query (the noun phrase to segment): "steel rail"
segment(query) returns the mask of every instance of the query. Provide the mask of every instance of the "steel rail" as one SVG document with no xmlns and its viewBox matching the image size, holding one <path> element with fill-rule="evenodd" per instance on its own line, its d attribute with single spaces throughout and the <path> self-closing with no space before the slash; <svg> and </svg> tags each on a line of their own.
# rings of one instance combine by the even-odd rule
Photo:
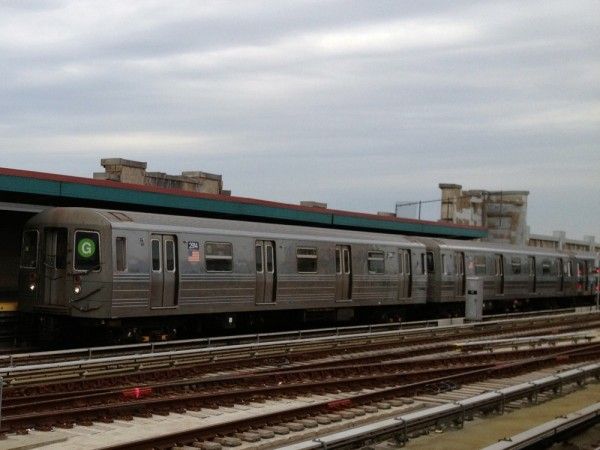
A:
<svg viewBox="0 0 600 450">
<path fill-rule="evenodd" d="M 311 338 L 305 340 L 250 344 L 241 344 L 224 347 L 191 349 L 76 360 L 53 363 L 34 364 L 25 366 L 10 366 L 0 368 L 0 375 L 6 379 L 7 384 L 15 383 L 18 377 L 31 377 L 38 373 L 43 381 L 48 382 L 53 372 L 58 373 L 59 378 L 66 378 L 65 371 L 72 371 L 72 378 L 78 378 L 82 374 L 86 377 L 92 369 L 108 365 L 131 364 L 134 370 L 147 369 L 156 369 L 160 367 L 177 365 L 181 363 L 177 358 L 200 358 L 197 363 L 269 357 L 286 356 L 295 354 L 355 347 L 364 348 L 365 345 L 380 345 L 392 343 L 406 344 L 425 339 L 438 340 L 451 337 L 455 338 L 464 334 L 499 332 L 508 333 L 523 329 L 530 331 L 536 327 L 547 326 L 566 326 L 570 323 L 577 323 L 580 327 L 584 321 L 590 326 L 595 322 L 600 322 L 600 315 L 576 316 L 563 317 L 555 316 L 543 319 L 519 319 L 513 322 L 497 322 L 459 327 L 455 326 L 440 327 L 434 330 L 388 331 L 371 334 L 363 334 L 343 336 Z M 123 367 L 118 367 L 120 372 Z"/>
<path fill-rule="evenodd" d="M 494 327 L 502 323 L 513 322 L 546 321 L 555 318 L 565 320 L 572 317 L 587 316 L 594 314 L 600 315 L 600 311 L 582 312 L 563 314 L 553 314 L 545 310 L 543 315 L 529 316 L 518 312 L 517 317 L 502 315 L 488 317 L 494 319 L 481 323 L 439 324 L 445 320 L 392 323 L 331 328 L 285 332 L 214 337 L 160 342 L 120 345 L 37 352 L 4 354 L 0 355 L 0 370 L 21 365 L 32 365 L 31 360 L 40 362 L 58 359 L 62 361 L 73 359 L 80 360 L 101 358 L 118 354 L 142 355 L 158 352 L 165 353 L 167 348 L 189 347 L 196 348 L 217 348 L 243 344 L 252 345 L 270 342 L 300 341 L 315 338 L 334 339 L 341 336 L 358 336 L 373 335 L 388 331 L 392 333 L 402 331 L 421 333 L 425 330 L 437 329 L 441 331 L 445 329 L 460 328 L 472 329 Z"/>
<path fill-rule="evenodd" d="M 346 404 L 340 401 L 332 402 L 323 402 L 291 409 L 287 411 L 266 414 L 218 425 L 202 426 L 182 431 L 147 437 L 105 447 L 106 449 L 115 450 L 129 449 L 138 450 L 153 448 L 168 448 L 178 444 L 212 439 L 216 436 L 222 436 L 253 428 L 296 420 L 300 417 L 308 417 L 338 408 L 340 404 L 350 407 L 395 397 L 427 391 L 428 387 L 450 383 L 459 383 L 470 382 L 488 378 L 495 375 L 511 374 L 558 363 L 556 356 L 543 357 L 512 364 L 497 365 L 492 367 L 460 372 L 437 378 L 384 389 L 374 392 L 348 397 Z M 600 376 L 600 364 L 593 364 L 582 370 L 566 371 L 561 376 L 551 377 L 543 384 L 537 383 L 524 383 L 531 394 L 544 389 L 548 386 L 562 386 L 567 379 L 582 380 L 590 376 Z M 518 389 L 507 388 L 504 393 L 489 393 L 479 401 L 477 407 L 495 407 L 524 394 Z M 448 411 L 440 410 L 436 418 L 428 417 L 429 422 L 443 418 L 464 417 L 464 413 L 469 406 L 468 400 L 449 405 Z M 395 421 L 399 428 L 393 432 L 410 431 L 405 422 Z M 600 352 L 596 351 L 593 356 L 597 358 Z M 316 448 L 333 448 L 329 447 L 317 446 Z"/>
<path fill-rule="evenodd" d="M 591 377 L 600 377 L 600 364 L 593 364 L 567 371 L 548 377 L 498 390 L 485 393 L 466 399 L 406 414 L 348 430 L 281 447 L 280 450 L 297 450 L 338 449 L 368 441 L 376 441 L 392 437 L 403 443 L 408 440 L 408 434 L 440 423 L 456 420 L 461 424 L 467 415 L 471 415 L 477 411 L 484 409 L 495 408 L 501 411 L 506 403 L 538 394 L 539 392 L 574 383 L 580 383 L 584 380 Z M 489 450 L 495 449 L 513 448 L 514 447 L 490 446 Z M 599 414 L 596 408 L 595 415 Z"/>
</svg>

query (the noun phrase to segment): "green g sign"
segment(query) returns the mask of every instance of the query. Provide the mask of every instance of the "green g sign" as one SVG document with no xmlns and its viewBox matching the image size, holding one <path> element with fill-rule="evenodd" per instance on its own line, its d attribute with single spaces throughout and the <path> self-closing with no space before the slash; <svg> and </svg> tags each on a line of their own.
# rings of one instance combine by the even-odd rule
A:
<svg viewBox="0 0 600 450">
<path fill-rule="evenodd" d="M 83 238 L 78 242 L 77 247 L 77 254 L 83 258 L 91 258 L 96 252 L 96 245 L 94 241 L 89 238 Z"/>
</svg>

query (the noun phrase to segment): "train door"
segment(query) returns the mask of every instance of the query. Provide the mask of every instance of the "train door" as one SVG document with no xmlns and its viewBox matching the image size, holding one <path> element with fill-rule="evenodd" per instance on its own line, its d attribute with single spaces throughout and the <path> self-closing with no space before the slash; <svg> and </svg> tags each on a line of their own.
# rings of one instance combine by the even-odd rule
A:
<svg viewBox="0 0 600 450">
<path fill-rule="evenodd" d="M 276 272 L 275 249 L 275 243 L 272 241 L 256 241 L 255 248 L 256 278 L 255 303 L 274 303 L 276 300 Z"/>
<path fill-rule="evenodd" d="M 558 273 L 558 291 L 561 292 L 564 290 L 564 281 L 565 277 L 564 270 L 564 262 L 561 257 L 556 260 L 557 269 Z"/>
<path fill-rule="evenodd" d="M 50 305 L 57 305 L 64 304 L 64 298 L 66 286 L 67 246 L 67 237 L 68 233 L 66 228 L 45 228 L 44 267 L 44 293 L 43 304 Z"/>
<path fill-rule="evenodd" d="M 536 274 L 536 259 L 533 255 L 528 257 L 529 273 L 529 292 L 534 293 L 536 292 L 536 283 L 537 279 Z"/>
<path fill-rule="evenodd" d="M 402 264 L 403 270 L 403 282 L 402 286 L 403 290 L 401 292 L 404 298 L 410 298 L 412 295 L 412 270 L 411 263 L 412 265 L 411 256 L 411 250 L 406 250 L 402 252 L 403 254 L 403 260 L 404 264 Z"/>
<path fill-rule="evenodd" d="M 178 280 L 178 265 L 176 237 L 172 235 L 167 235 L 151 234 L 151 301 L 150 306 L 154 308 L 169 307 L 175 307 L 177 304 Z"/>
<path fill-rule="evenodd" d="M 456 291 L 455 293 L 457 297 L 463 297 L 465 294 L 466 277 L 465 270 L 465 256 L 463 252 L 458 252 L 455 254 L 456 278 Z"/>
<path fill-rule="evenodd" d="M 504 294 L 504 260 L 503 255 L 499 254 L 495 254 L 495 264 L 496 286 L 496 294 L 500 295 Z"/>
<path fill-rule="evenodd" d="M 352 279 L 351 260 L 351 253 L 350 246 L 340 245 L 336 245 L 335 250 L 336 278 L 335 300 L 340 301 L 351 300 L 351 283 Z"/>
</svg>

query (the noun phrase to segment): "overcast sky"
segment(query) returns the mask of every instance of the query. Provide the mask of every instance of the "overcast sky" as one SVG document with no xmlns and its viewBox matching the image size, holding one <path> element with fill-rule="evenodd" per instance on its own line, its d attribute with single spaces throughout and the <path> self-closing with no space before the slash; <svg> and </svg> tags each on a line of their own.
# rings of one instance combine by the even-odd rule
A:
<svg viewBox="0 0 600 450">
<path fill-rule="evenodd" d="M 458 183 L 469 189 L 530 190 L 528 220 L 534 233 L 550 233 L 561 228 L 574 238 L 593 233 L 600 240 L 600 1 L 590 1 L 327 1 L 323 0 L 223 1 L 54 1 L 0 0 L 0 166 L 82 176 L 101 170 L 99 159 L 106 156 L 148 161 L 148 170 L 179 173 L 184 169 L 223 173 L 225 185 L 237 195 L 295 203 L 306 199 L 326 202 L 333 208 L 372 212 L 394 209 L 395 201 L 439 199 L 438 182 Z M 435 206 L 427 218 L 439 219 L 439 206 Z"/>
</svg>

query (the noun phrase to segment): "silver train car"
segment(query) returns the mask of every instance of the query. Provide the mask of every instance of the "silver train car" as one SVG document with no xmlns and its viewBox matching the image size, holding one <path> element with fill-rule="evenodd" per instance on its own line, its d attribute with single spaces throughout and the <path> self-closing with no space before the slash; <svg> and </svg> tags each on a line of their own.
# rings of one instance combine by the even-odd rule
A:
<svg viewBox="0 0 600 450">
<path fill-rule="evenodd" d="M 90 327 L 100 327 L 130 336 L 155 328 L 171 334 L 178 330 L 221 328 L 255 329 L 266 322 L 278 324 L 319 320 L 336 321 L 383 321 L 457 314 L 464 308 L 466 276 L 482 276 L 485 284 L 484 300 L 488 306 L 514 301 L 585 298 L 592 297 L 594 256 L 486 243 L 414 237 L 377 233 L 83 208 L 51 208 L 31 218 L 24 228 L 20 272 L 20 310 L 43 319 L 49 327 L 68 318 Z"/>
<path fill-rule="evenodd" d="M 219 321 L 221 326 L 237 326 L 241 318 L 251 323 L 262 322 L 270 314 L 278 321 L 291 319 L 290 311 L 300 312 L 304 319 L 352 320 L 358 310 L 376 305 L 386 309 L 391 318 L 399 305 L 426 304 L 427 275 L 421 265 L 424 260 L 425 245 L 401 236 L 327 229 L 81 208 L 53 208 L 40 213 L 27 223 L 24 232 L 20 274 L 21 310 L 25 312 L 93 320 L 118 327 L 134 319 L 147 319 L 146 324 L 164 323 L 164 318 L 205 316 L 210 322 Z"/>
<path fill-rule="evenodd" d="M 564 299 L 571 300 L 582 297 L 591 297 L 594 293 L 596 279 L 593 273 L 597 257 L 594 253 L 570 253 L 534 247 L 525 247 L 503 244 L 428 238 L 415 238 L 426 245 L 426 267 L 429 278 L 428 285 L 428 301 L 436 303 L 453 303 L 465 301 L 466 278 L 470 276 L 481 277 L 484 282 L 484 304 L 490 309 L 494 303 L 505 301 L 521 303 L 537 303 L 556 304 L 556 301 L 548 303 L 548 299 Z M 505 303 L 504 308 L 511 306 Z"/>
</svg>

